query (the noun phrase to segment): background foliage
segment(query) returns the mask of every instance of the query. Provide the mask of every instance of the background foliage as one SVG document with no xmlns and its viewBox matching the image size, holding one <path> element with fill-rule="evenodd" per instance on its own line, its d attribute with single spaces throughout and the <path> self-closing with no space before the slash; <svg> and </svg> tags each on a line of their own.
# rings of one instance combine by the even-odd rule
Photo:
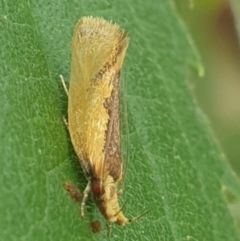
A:
<svg viewBox="0 0 240 241">
<path fill-rule="evenodd" d="M 67 99 L 60 83 L 59 74 L 63 74 L 67 80 L 69 76 L 71 38 L 74 26 L 79 18 L 87 15 L 100 16 L 118 23 L 129 32 L 131 40 L 124 66 L 127 83 L 128 118 L 130 130 L 130 158 L 124 194 L 122 198 L 122 204 L 127 199 L 127 206 L 123 213 L 131 217 L 149 208 L 151 212 L 136 222 L 124 227 L 113 226 L 112 240 L 217 240 L 240 240 L 223 194 L 223 190 L 229 190 L 239 197 L 240 184 L 226 162 L 224 155 L 211 132 L 208 121 L 199 108 L 190 92 L 191 84 L 189 78 L 204 72 L 189 34 L 171 2 L 153 0 L 146 2 L 126 1 L 59 1 L 55 0 L 25 1 L 0 1 L 0 53 L 1 57 L 0 88 L 1 117 L 0 122 L 1 183 L 0 188 L 1 197 L 0 206 L 0 240 L 107 240 L 104 221 L 92 203 L 88 202 L 86 219 L 82 220 L 79 216 L 78 206 L 73 202 L 63 188 L 63 182 L 68 181 L 74 182 L 82 190 L 87 183 L 72 149 L 68 134 L 62 121 L 62 116 L 66 114 Z M 103 223 L 103 231 L 99 234 L 92 234 L 88 222 L 96 219 Z"/>
</svg>

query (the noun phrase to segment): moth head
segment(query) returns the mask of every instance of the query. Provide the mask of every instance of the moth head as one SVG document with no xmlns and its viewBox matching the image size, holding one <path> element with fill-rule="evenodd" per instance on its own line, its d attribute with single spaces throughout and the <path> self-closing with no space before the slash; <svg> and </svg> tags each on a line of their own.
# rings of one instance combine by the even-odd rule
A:
<svg viewBox="0 0 240 241">
<path fill-rule="evenodd" d="M 116 184 L 113 179 L 112 176 L 108 175 L 104 180 L 105 181 L 97 180 L 92 180 L 91 185 L 91 189 L 94 201 L 102 214 L 108 222 L 112 223 L 116 223 L 119 225 L 123 225 L 127 223 L 129 219 L 124 216 L 119 205 L 118 198 L 118 194 Z"/>
<path fill-rule="evenodd" d="M 121 208 L 119 205 L 119 201 L 118 200 L 119 194 L 117 190 L 116 184 L 113 179 L 109 174 L 106 179 L 102 182 L 99 180 L 93 180 L 91 184 L 91 189 L 93 196 L 93 198 L 97 206 L 102 214 L 109 223 L 115 223 L 119 225 L 124 225 L 135 221 L 147 213 L 149 210 L 146 211 L 136 217 L 130 219 L 125 217 L 122 211 L 125 205 L 124 204 Z"/>
</svg>

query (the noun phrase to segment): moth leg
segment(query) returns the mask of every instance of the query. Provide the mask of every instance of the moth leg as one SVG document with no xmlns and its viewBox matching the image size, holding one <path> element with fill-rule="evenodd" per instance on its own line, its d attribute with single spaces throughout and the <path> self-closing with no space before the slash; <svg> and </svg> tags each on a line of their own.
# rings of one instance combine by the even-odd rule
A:
<svg viewBox="0 0 240 241">
<path fill-rule="evenodd" d="M 92 221 L 90 224 L 90 228 L 91 227 L 93 233 L 99 233 L 101 230 L 101 224 L 97 219 L 96 221 Z"/>
<path fill-rule="evenodd" d="M 63 118 L 63 122 L 65 125 L 68 130 L 68 123 L 66 118 L 64 116 Z"/>
<path fill-rule="evenodd" d="M 60 75 L 60 78 L 64 89 L 67 96 L 69 95 L 68 92 L 68 90 L 65 83 L 64 79 L 62 75 Z M 67 129 L 68 129 L 68 123 L 66 118 L 64 117 L 63 116 L 63 121 Z"/>
<path fill-rule="evenodd" d="M 84 217 L 84 210 L 86 201 L 91 190 L 91 181 L 88 181 L 88 183 L 83 193 L 83 196 L 81 204 L 81 216 Z"/>
<path fill-rule="evenodd" d="M 110 222 L 107 222 L 107 236 L 110 237 L 111 235 L 112 227 Z"/>
<path fill-rule="evenodd" d="M 60 75 L 60 77 L 62 84 L 67 96 L 68 96 L 68 90 L 65 83 L 64 79 L 62 75 Z"/>
<path fill-rule="evenodd" d="M 75 187 L 72 183 L 66 182 L 64 184 L 65 191 L 66 190 L 74 201 L 79 202 L 82 200 L 82 195 L 76 186 Z"/>
</svg>

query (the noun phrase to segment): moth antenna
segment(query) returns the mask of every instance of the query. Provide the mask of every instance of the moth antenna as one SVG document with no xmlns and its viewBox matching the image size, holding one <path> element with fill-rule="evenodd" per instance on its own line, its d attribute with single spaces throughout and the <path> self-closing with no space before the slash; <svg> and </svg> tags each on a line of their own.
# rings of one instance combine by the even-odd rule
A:
<svg viewBox="0 0 240 241">
<path fill-rule="evenodd" d="M 126 98 L 127 88 L 126 73 L 124 74 L 125 78 L 125 81 L 122 81 L 123 85 L 123 96 L 124 114 L 124 119 L 126 131 L 126 144 L 127 142 L 126 149 L 126 160 L 127 158 L 124 168 L 122 177 L 121 188 L 119 189 L 123 190 L 124 189 L 125 179 L 126 174 L 128 165 L 129 157 L 129 144 L 128 146 L 129 138 L 129 128 L 127 119 L 128 115 L 127 108 L 127 96 Z"/>
<path fill-rule="evenodd" d="M 145 211 L 139 215 L 128 220 L 129 223 L 133 222 L 145 215 L 150 211 L 150 209 Z"/>
<path fill-rule="evenodd" d="M 127 201 L 125 201 L 123 205 L 115 215 L 114 214 L 115 217 L 125 208 Z"/>
<path fill-rule="evenodd" d="M 145 211 L 139 215 L 135 217 L 128 219 L 128 223 L 134 222 L 135 221 L 145 215 L 149 212 L 150 212 L 150 209 L 149 209 Z M 116 216 L 125 208 L 127 201 L 125 201 L 123 205 L 119 210 L 114 216 Z"/>
</svg>

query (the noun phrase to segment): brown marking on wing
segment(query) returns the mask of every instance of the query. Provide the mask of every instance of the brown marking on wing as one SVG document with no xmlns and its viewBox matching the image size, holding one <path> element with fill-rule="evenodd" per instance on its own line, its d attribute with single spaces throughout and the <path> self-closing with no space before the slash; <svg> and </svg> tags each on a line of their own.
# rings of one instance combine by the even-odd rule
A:
<svg viewBox="0 0 240 241">
<path fill-rule="evenodd" d="M 122 44 L 116 44 L 115 48 L 113 50 L 112 55 L 111 53 L 110 58 L 100 70 L 97 75 L 93 78 L 98 80 L 103 78 L 101 77 L 108 71 L 117 63 L 118 57 L 126 47 L 126 42 L 128 42 L 128 39 L 126 37 L 126 32 L 123 32 L 120 39 L 117 40 L 117 41 Z M 119 75 L 120 73 L 118 72 L 117 74 Z"/>
<path fill-rule="evenodd" d="M 120 71 L 119 71 L 113 75 L 112 79 L 113 85 L 113 89 L 110 98 L 106 99 L 104 103 L 104 107 L 106 108 L 108 112 L 109 118 L 106 131 L 105 130 L 106 136 L 106 142 L 104 147 L 105 157 L 104 169 L 113 177 L 114 181 L 116 181 L 121 178 L 121 171 L 122 167 L 121 156 L 121 150 L 120 131 L 119 108 L 119 91 L 120 75 Z"/>
</svg>

